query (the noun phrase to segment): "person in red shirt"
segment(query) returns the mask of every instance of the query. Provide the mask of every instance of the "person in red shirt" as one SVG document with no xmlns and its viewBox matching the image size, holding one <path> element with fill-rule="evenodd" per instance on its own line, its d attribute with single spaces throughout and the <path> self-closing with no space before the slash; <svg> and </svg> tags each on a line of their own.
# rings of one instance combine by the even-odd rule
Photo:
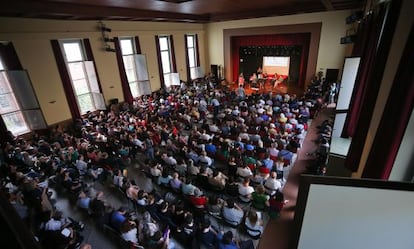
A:
<svg viewBox="0 0 414 249">
<path fill-rule="evenodd" d="M 197 189 L 195 190 L 194 191 L 194 195 L 190 197 L 190 200 L 193 205 L 197 208 L 198 208 L 202 209 L 206 207 L 208 200 L 209 199 L 205 196 L 201 194 L 203 193 Z"/>
</svg>

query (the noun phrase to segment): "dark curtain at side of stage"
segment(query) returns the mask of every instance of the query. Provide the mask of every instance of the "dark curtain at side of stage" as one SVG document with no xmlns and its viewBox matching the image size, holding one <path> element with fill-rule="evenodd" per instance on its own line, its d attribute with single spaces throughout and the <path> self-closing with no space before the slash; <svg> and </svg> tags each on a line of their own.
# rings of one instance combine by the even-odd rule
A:
<svg viewBox="0 0 414 249">
<path fill-rule="evenodd" d="M 281 56 L 290 57 L 289 70 L 289 82 L 296 84 L 298 84 L 299 80 L 301 63 L 302 51 L 302 46 L 295 45 L 293 46 L 246 46 L 240 47 L 239 52 L 239 73 L 243 73 L 246 81 L 248 81 L 250 76 L 256 71 L 259 66 L 263 68 L 263 56 Z"/>
<path fill-rule="evenodd" d="M 297 33 L 293 34 L 275 34 L 263 35 L 241 36 L 236 36 L 231 38 L 231 49 L 233 77 L 232 81 L 237 81 L 239 73 L 239 68 L 240 56 L 239 52 L 241 47 L 257 47 L 262 46 L 266 47 L 279 46 L 295 47 L 297 46 L 301 47 L 300 66 L 298 78 L 298 86 L 304 86 L 305 83 L 307 63 L 308 59 L 310 38 L 311 34 L 309 33 Z M 262 65 L 261 61 L 258 65 Z M 257 64 L 256 66 L 255 71 L 257 68 Z"/>
</svg>

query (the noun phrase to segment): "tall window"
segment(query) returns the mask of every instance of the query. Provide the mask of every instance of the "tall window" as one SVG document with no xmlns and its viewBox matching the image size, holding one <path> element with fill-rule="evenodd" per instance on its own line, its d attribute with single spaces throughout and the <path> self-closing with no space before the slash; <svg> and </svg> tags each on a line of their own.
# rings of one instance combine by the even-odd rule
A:
<svg viewBox="0 0 414 249">
<path fill-rule="evenodd" d="M 151 94 L 151 89 L 148 74 L 146 59 L 145 55 L 139 54 L 136 53 L 136 48 L 133 37 L 126 37 L 124 38 L 120 38 L 120 44 L 125 71 L 132 96 L 135 98 L 139 96 L 144 95 Z"/>
<path fill-rule="evenodd" d="M 18 68 L 11 68 L 15 70 L 8 70 L 6 63 L 2 62 L 4 58 L 0 58 L 0 114 L 7 130 L 11 131 L 15 136 L 30 132 L 31 130 L 46 129 L 46 123 L 42 114 L 29 77 L 25 70 L 16 70 Z M 19 60 L 16 58 L 8 58 L 8 60 Z M 7 47 L 12 48 L 10 44 Z"/>
<path fill-rule="evenodd" d="M 187 49 L 189 62 L 188 65 L 191 68 L 189 69 L 199 66 L 197 60 L 197 54 L 196 40 L 196 36 L 194 35 L 188 35 L 186 36 L 187 44 Z"/>
<path fill-rule="evenodd" d="M 165 86 L 169 87 L 173 85 L 179 85 L 179 77 L 177 73 L 175 73 L 175 67 L 172 49 L 172 40 L 171 42 L 172 37 L 170 36 L 158 36 L 159 50 L 160 57 L 161 61 L 162 72 Z"/>
<path fill-rule="evenodd" d="M 204 75 L 202 71 L 201 71 L 199 59 L 198 44 L 197 35 L 195 34 L 189 34 L 185 35 L 186 54 L 187 66 L 187 73 L 189 80 L 191 80 L 199 78 L 204 77 Z"/>
<path fill-rule="evenodd" d="M 19 104 L 18 103 L 15 95 L 12 88 L 4 66 L 0 57 L 0 112 L 7 129 L 11 131 L 14 135 L 18 135 L 30 132 L 29 126 L 27 124 L 25 120 Z"/>
<path fill-rule="evenodd" d="M 80 40 L 64 40 L 60 42 L 63 49 L 65 60 L 72 85 L 77 102 L 80 114 L 85 114 L 89 111 L 101 110 L 106 108 L 98 83 L 93 61 L 87 61 L 82 41 Z"/>
</svg>

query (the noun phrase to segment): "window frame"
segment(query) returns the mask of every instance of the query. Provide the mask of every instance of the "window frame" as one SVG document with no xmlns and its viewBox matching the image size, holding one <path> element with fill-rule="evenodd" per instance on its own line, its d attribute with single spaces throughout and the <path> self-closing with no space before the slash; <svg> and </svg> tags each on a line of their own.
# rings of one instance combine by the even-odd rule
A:
<svg viewBox="0 0 414 249">
<path fill-rule="evenodd" d="M 127 82 L 131 93 L 132 97 L 135 98 L 152 93 L 151 86 L 148 75 L 147 63 L 145 55 L 138 53 L 137 48 L 136 39 L 133 37 L 119 37 L 119 44 L 121 56 L 122 57 L 123 69 L 125 73 Z M 131 46 L 131 52 L 129 53 L 125 52 L 123 48 L 122 41 L 129 41 L 129 45 Z M 133 79 L 130 78 L 133 77 Z"/>
<path fill-rule="evenodd" d="M 174 48 L 173 39 L 172 35 L 157 35 L 156 40 L 159 63 L 160 76 L 161 86 L 167 88 L 173 87 L 175 85 L 179 85 L 180 80 L 179 75 L 176 71 L 175 56 Z M 167 43 L 166 42 L 167 48 L 162 48 L 163 44 L 162 39 L 166 39 Z M 167 52 L 168 58 L 169 59 L 165 60 L 165 55 L 163 58 L 163 53 Z M 166 63 L 168 66 L 164 66 Z"/>
<path fill-rule="evenodd" d="M 4 80 L 5 85 L 6 83 L 7 92 L 2 93 L 2 91 L 0 88 L 0 97 L 4 97 L 3 96 L 9 100 L 12 100 L 13 107 L 9 110 L 4 110 L 0 105 L 0 114 L 7 129 L 12 132 L 12 134 L 16 136 L 24 134 L 31 132 L 30 126 L 25 117 L 23 113 L 24 110 L 21 107 L 21 105 L 15 95 L 14 90 L 10 82 L 9 78 L 7 74 L 7 69 L 5 65 L 2 61 L 2 58 L 0 58 L 0 72 L 1 76 Z M 8 116 L 12 116 L 10 115 L 15 115 L 19 116 L 20 121 L 23 121 L 22 129 L 16 131 L 16 126 L 12 125 L 8 125 L 10 121 L 9 120 Z"/>
<path fill-rule="evenodd" d="M 75 38 L 77 39 L 65 39 L 59 40 L 59 44 L 61 48 L 62 54 L 67 70 L 73 92 L 79 112 L 82 115 L 99 110 L 103 108 L 104 103 L 101 90 L 97 78 L 97 73 L 95 69 L 94 62 L 88 59 L 85 47 L 84 41 L 81 39 Z M 69 61 L 65 47 L 67 43 L 77 43 L 81 57 L 81 60 L 77 60 Z M 75 65 L 77 63 L 81 63 L 81 69 L 83 78 L 76 79 L 74 80 L 71 69 L 71 65 Z M 86 91 L 79 94 L 77 88 L 75 85 L 75 81 L 83 80 L 86 84 Z M 87 96 L 88 96 L 88 101 L 90 101 L 90 106 L 85 106 L 81 104 L 82 100 L 81 98 Z M 92 82 L 90 78 L 96 78 L 96 82 Z M 90 72 L 91 74 L 87 73 Z"/>
<path fill-rule="evenodd" d="M 204 76 L 204 75 L 201 70 L 200 60 L 199 55 L 198 38 L 198 34 L 185 34 L 184 38 L 185 40 L 185 53 L 187 65 L 186 66 L 187 76 L 188 82 Z M 190 41 L 189 43 L 189 39 L 192 39 L 192 47 Z M 193 60 L 194 65 L 190 65 Z"/>
<path fill-rule="evenodd" d="M 36 130 L 46 129 L 47 126 L 31 81 L 27 70 L 22 69 L 17 57 L 11 58 L 1 57 L 4 55 L 0 55 L 0 69 L 1 77 L 0 94 L 2 105 L 7 104 L 4 108 L 0 107 L 1 124 L 2 132 L 10 131 L 14 136 L 18 136 L 26 134 Z M 16 61 L 19 63 L 13 64 L 12 68 L 8 67 L 7 61 Z M 9 43 L 8 49 L 14 49 L 13 45 Z"/>
</svg>

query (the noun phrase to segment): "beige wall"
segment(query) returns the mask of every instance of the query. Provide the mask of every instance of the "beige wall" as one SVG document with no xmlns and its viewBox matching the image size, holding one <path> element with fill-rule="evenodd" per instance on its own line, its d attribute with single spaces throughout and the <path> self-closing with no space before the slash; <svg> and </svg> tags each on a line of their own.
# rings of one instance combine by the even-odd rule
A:
<svg viewBox="0 0 414 249">
<path fill-rule="evenodd" d="M 28 70 L 32 83 L 48 125 L 71 119 L 70 113 L 50 42 L 53 39 L 78 38 L 88 38 L 90 41 L 105 100 L 117 98 L 122 102 L 123 96 L 115 53 L 103 51 L 104 46 L 97 21 L 67 21 L 32 19 L 8 18 L 0 18 L 0 40 L 13 42 L 15 49 L 24 69 Z M 120 36 L 139 36 L 142 53 L 147 55 L 147 60 L 152 90 L 160 89 L 160 83 L 154 35 L 173 35 L 176 55 L 177 69 L 182 80 L 187 80 L 186 70 L 184 34 L 199 34 L 200 62 L 207 72 L 208 65 L 206 61 L 204 25 L 199 24 L 137 22 L 104 21 L 105 25 L 112 29 L 109 37 Z M 53 105 L 50 101 L 56 101 Z"/>
<path fill-rule="evenodd" d="M 69 21 L 13 18 L 0 18 L 0 40 L 13 42 L 18 56 L 24 68 L 28 71 L 45 117 L 47 124 L 51 125 L 71 118 L 60 77 L 50 43 L 50 39 L 81 38 L 88 38 L 91 44 L 99 77 L 101 82 L 104 96 L 106 100 L 117 98 L 122 101 L 123 97 L 115 53 L 104 51 L 98 21 Z M 211 64 L 223 65 L 223 29 L 318 22 L 322 22 L 321 42 L 318 53 L 317 69 L 334 68 L 341 68 L 347 45 L 339 45 L 339 38 L 345 35 L 347 27 L 344 23 L 344 19 L 350 12 L 344 11 L 318 13 L 254 19 L 206 24 L 187 24 L 181 23 L 145 22 L 104 21 L 105 25 L 113 30 L 109 36 L 139 36 L 142 53 L 147 55 L 148 68 L 152 89 L 156 90 L 160 88 L 157 57 L 154 36 L 164 34 L 173 35 L 177 62 L 177 68 L 181 79 L 187 80 L 184 51 L 184 34 L 198 34 L 201 65 L 207 73 Z"/>
<path fill-rule="evenodd" d="M 349 45 L 340 45 L 340 38 L 346 35 L 346 30 L 352 28 L 352 25 L 345 25 L 345 18 L 350 15 L 351 11 L 346 11 L 338 11 L 282 16 L 261 18 L 222 22 L 211 23 L 207 25 L 208 45 L 208 56 L 210 64 L 224 65 L 224 48 L 223 33 L 225 29 L 247 28 L 267 26 L 274 26 L 295 24 L 314 23 L 322 22 L 322 27 L 317 61 L 317 71 L 321 70 L 325 71 L 328 68 L 337 68 L 341 69 L 343 65 L 344 57 L 349 55 Z"/>
</svg>

